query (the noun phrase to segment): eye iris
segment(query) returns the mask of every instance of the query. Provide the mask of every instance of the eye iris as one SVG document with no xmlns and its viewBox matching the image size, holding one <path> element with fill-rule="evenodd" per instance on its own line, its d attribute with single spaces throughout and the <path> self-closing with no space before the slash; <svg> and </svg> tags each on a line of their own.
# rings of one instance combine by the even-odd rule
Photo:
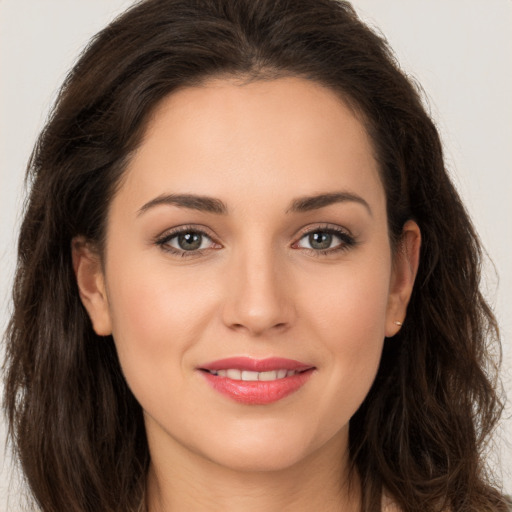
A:
<svg viewBox="0 0 512 512">
<path fill-rule="evenodd" d="M 186 251 L 195 250 L 199 249 L 201 245 L 202 241 L 202 235 L 198 233 L 186 233 L 178 235 L 178 244 L 181 249 Z"/>
<path fill-rule="evenodd" d="M 309 235 L 309 240 L 310 246 L 314 249 L 327 249 L 331 246 L 332 242 L 333 235 L 329 233 L 325 232 L 316 232 Z"/>
</svg>

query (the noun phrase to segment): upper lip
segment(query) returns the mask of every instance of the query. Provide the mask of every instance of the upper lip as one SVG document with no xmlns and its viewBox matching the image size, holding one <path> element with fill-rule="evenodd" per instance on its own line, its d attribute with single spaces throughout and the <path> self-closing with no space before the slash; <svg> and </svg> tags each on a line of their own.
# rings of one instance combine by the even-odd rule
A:
<svg viewBox="0 0 512 512">
<path fill-rule="evenodd" d="M 286 358 L 274 357 L 262 359 L 257 359 L 249 357 L 231 357 L 210 362 L 199 367 L 203 370 L 212 370 L 216 371 L 220 370 L 235 369 L 258 372 L 271 371 L 282 369 L 300 371 L 302 371 L 314 368 L 314 366 L 295 360 Z"/>
</svg>

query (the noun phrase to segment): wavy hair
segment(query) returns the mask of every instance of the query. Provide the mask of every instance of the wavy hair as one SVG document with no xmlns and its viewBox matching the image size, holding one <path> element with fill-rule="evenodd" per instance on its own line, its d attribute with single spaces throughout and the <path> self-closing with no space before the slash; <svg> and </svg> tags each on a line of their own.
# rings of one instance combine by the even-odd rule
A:
<svg viewBox="0 0 512 512">
<path fill-rule="evenodd" d="M 143 507 L 145 481 L 149 460 L 142 411 L 123 378 L 112 339 L 97 337 L 80 300 L 71 261 L 71 239 L 80 234 L 102 248 L 108 207 L 152 111 L 163 98 L 179 88 L 196 85 L 214 77 L 235 77 L 249 82 L 293 75 L 317 82 L 333 90 L 361 116 L 370 135 L 386 193 L 391 243 L 396 247 L 404 222 L 414 218 L 422 231 L 420 265 L 405 324 L 398 335 L 386 341 L 377 378 L 365 401 L 350 422 L 350 460 L 362 483 L 362 512 L 378 511 L 384 488 L 405 512 L 505 511 L 505 501 L 488 480 L 483 450 L 502 409 L 497 389 L 495 355 L 500 353 L 496 320 L 479 290 L 481 255 L 479 240 L 445 168 L 439 135 L 422 103 L 421 94 L 400 69 L 384 38 L 364 25 L 347 2 L 332 0 L 145 0 L 133 6 L 93 39 L 66 79 L 50 117 L 34 149 L 26 174 L 30 189 L 19 238 L 13 313 L 6 334 L 5 391 L 4 402 L 12 444 L 36 505 L 44 512 L 133 512 Z"/>
</svg>

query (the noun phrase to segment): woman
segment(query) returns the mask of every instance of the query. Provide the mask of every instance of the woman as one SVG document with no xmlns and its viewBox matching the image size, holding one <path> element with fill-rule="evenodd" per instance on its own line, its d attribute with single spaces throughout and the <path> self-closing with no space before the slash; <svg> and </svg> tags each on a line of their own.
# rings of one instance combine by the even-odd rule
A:
<svg viewBox="0 0 512 512">
<path fill-rule="evenodd" d="M 348 4 L 329 1 L 206 1 L 148 0 L 130 10 L 98 35 L 66 80 L 53 115 L 40 138 L 30 165 L 32 189 L 20 236 L 14 312 L 7 336 L 6 407 L 18 456 L 37 504 L 42 511 L 209 510 L 506 510 L 505 501 L 486 479 L 481 449 L 502 408 L 485 368 L 490 362 L 486 345 L 498 336 L 495 321 L 478 288 L 479 242 L 444 168 L 439 137 L 416 92 L 394 63 L 384 42 L 359 21 Z"/>
</svg>

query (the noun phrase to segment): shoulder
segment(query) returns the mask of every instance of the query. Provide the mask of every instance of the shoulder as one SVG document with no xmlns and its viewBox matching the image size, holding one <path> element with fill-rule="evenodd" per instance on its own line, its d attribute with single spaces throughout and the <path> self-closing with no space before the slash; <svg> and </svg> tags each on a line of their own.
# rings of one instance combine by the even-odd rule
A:
<svg viewBox="0 0 512 512">
<path fill-rule="evenodd" d="M 404 512 L 403 510 L 395 501 L 386 491 L 384 491 L 382 496 L 381 507 L 381 512 Z M 444 512 L 448 512 L 450 511 L 446 511 Z"/>
<path fill-rule="evenodd" d="M 403 512 L 402 510 L 394 501 L 389 495 L 388 493 L 384 492 L 382 497 L 381 508 L 381 512 Z M 504 495 L 505 504 L 508 512 L 512 512 L 512 495 Z"/>
<path fill-rule="evenodd" d="M 389 495 L 387 492 L 383 492 L 382 498 L 381 507 L 382 512 L 402 512 L 401 509 L 394 501 Z"/>
</svg>

